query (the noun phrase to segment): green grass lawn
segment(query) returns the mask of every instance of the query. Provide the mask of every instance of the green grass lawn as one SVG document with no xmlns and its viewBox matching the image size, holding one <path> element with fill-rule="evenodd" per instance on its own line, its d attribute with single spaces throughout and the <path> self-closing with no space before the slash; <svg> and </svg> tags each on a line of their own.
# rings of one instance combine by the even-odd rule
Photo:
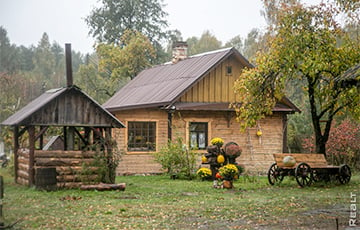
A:
<svg viewBox="0 0 360 230">
<path fill-rule="evenodd" d="M 212 188 L 212 182 L 196 180 L 170 180 L 168 176 L 126 176 L 117 178 L 117 182 L 125 182 L 127 186 L 125 191 L 82 191 L 77 189 L 49 192 L 41 191 L 12 183 L 13 179 L 1 168 L 0 173 L 5 177 L 5 196 L 3 200 L 3 213 L 6 225 L 20 220 L 13 229 L 336 229 L 336 218 L 341 229 L 348 226 L 351 197 L 351 193 L 356 194 L 360 201 L 360 174 L 355 174 L 348 185 L 340 185 L 336 182 L 316 184 L 307 188 L 299 188 L 295 180 L 286 177 L 280 186 L 269 186 L 266 177 L 255 177 L 250 180 L 239 179 L 234 183 L 235 189 L 229 190 Z"/>
</svg>

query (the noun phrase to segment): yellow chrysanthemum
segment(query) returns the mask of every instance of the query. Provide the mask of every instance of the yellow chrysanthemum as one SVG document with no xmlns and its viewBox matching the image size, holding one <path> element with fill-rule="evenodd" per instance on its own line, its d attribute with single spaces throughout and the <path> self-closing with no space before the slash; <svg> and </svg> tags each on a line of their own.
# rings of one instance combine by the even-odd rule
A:
<svg viewBox="0 0 360 230">
<path fill-rule="evenodd" d="M 224 140 L 221 138 L 216 138 L 218 137 L 214 138 L 211 140 L 211 144 L 213 145 L 222 146 L 224 144 Z"/>
</svg>

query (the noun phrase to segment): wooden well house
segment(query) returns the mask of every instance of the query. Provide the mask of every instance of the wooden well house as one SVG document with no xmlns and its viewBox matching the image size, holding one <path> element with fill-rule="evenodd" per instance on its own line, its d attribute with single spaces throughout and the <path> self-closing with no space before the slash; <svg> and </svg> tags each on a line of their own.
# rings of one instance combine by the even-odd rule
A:
<svg viewBox="0 0 360 230">
<path fill-rule="evenodd" d="M 43 180 L 42 176 L 46 177 L 55 173 L 56 183 L 56 187 L 77 187 L 82 184 L 81 175 L 84 163 L 90 163 L 96 160 L 94 146 L 100 142 L 101 150 L 108 154 L 112 154 L 112 147 L 111 140 L 112 128 L 121 128 L 125 126 L 122 123 L 98 103 L 80 89 L 72 84 L 71 63 L 71 51 L 70 46 L 66 46 L 67 78 L 67 87 L 48 90 L 17 112 L 1 123 L 1 125 L 12 126 L 14 133 L 14 154 L 15 182 L 22 184 L 31 186 L 41 184 L 40 180 Z M 43 150 L 45 145 L 46 138 L 55 132 L 62 136 L 63 144 L 63 149 L 59 150 Z M 28 139 L 28 143 L 22 145 L 23 139 Z M 100 175 L 92 175 L 95 179 Z"/>
</svg>

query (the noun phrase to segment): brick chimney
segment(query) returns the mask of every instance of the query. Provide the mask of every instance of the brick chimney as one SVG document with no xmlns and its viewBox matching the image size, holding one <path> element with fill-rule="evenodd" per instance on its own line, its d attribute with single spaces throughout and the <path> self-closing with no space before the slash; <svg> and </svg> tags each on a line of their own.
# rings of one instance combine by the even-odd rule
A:
<svg viewBox="0 0 360 230">
<path fill-rule="evenodd" d="M 172 61 L 174 64 L 178 62 L 187 58 L 187 52 L 188 46 L 186 42 L 180 41 L 178 41 L 173 44 L 172 59 Z"/>
</svg>

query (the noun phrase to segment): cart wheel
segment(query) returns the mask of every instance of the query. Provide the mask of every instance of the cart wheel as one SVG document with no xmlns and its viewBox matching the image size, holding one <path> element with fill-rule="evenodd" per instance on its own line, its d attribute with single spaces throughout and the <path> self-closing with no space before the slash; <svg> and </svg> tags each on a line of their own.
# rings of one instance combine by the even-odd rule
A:
<svg viewBox="0 0 360 230">
<path fill-rule="evenodd" d="M 312 170 L 313 176 L 313 178 L 312 178 L 314 182 L 318 182 L 322 180 L 322 175 L 319 174 L 317 170 Z"/>
<path fill-rule="evenodd" d="M 341 165 L 339 169 L 339 174 L 338 179 L 341 184 L 345 184 L 349 182 L 351 178 L 351 170 L 349 166 L 345 164 L 343 165 Z"/>
<path fill-rule="evenodd" d="M 301 187 L 310 186 L 311 184 L 313 179 L 313 175 L 311 167 L 308 164 L 304 163 L 299 163 L 295 170 L 295 177 L 297 182 Z"/>
<path fill-rule="evenodd" d="M 281 170 L 277 165 L 276 163 L 273 163 L 270 167 L 268 171 L 268 180 L 271 185 L 274 185 L 276 183 L 280 183 L 283 179 L 283 177 L 285 176 L 281 175 Z"/>
</svg>

